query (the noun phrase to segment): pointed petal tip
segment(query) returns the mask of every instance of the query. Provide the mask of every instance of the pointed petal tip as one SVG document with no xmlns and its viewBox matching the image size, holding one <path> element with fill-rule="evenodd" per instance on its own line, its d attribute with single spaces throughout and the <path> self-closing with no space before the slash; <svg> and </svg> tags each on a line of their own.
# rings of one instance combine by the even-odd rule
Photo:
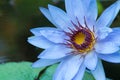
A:
<svg viewBox="0 0 120 80">
<path fill-rule="evenodd" d="M 34 29 L 30 29 L 30 33 L 31 32 L 34 34 L 36 32 L 36 28 L 32 28 Z"/>
<path fill-rule="evenodd" d="M 45 9 L 47 8 L 41 7 L 38 8 L 41 9 Z"/>
<path fill-rule="evenodd" d="M 101 27 L 107 27 L 105 26 L 109 27 L 110 27 L 110 26 L 118 14 L 120 10 L 120 0 L 118 0 L 106 9 L 105 10 L 100 17 L 99 17 L 97 21 L 97 25 L 96 26 L 100 28 Z"/>
<path fill-rule="evenodd" d="M 48 3 L 48 8 L 53 7 L 55 7 L 53 5 L 49 4 Z"/>
<path fill-rule="evenodd" d="M 32 37 L 28 37 L 27 42 L 31 44 L 32 44 L 33 35 Z"/>
<path fill-rule="evenodd" d="M 120 9 L 120 0 L 116 1 L 116 2 L 118 5 L 119 11 Z"/>
<path fill-rule="evenodd" d="M 42 10 L 47 9 L 43 7 L 39 7 L 39 9 L 42 13 Z"/>
<path fill-rule="evenodd" d="M 46 66 L 41 66 L 35 63 L 34 62 L 31 66 L 33 67 L 31 68 L 41 68 Z"/>
<path fill-rule="evenodd" d="M 115 52 L 115 53 L 105 55 L 103 54 L 98 54 L 99 57 L 105 61 L 113 63 L 120 63 L 120 53 L 119 52 Z"/>
<path fill-rule="evenodd" d="M 48 48 L 54 44 L 54 43 L 46 39 L 45 37 L 41 36 L 31 36 L 33 37 L 29 37 L 28 40 L 29 43 L 39 48 L 43 48 L 44 49 Z"/>
<path fill-rule="evenodd" d="M 49 10 L 54 9 L 59 9 L 59 8 L 53 5 L 49 4 L 48 3 L 48 8 Z"/>
<path fill-rule="evenodd" d="M 39 7 L 39 9 L 44 15 L 46 11 L 47 10 L 49 9 L 43 7 Z"/>
<path fill-rule="evenodd" d="M 30 29 L 30 33 L 31 32 L 36 36 L 41 36 L 41 35 L 40 31 L 45 28 L 36 27 L 38 28 L 34 28 Z"/>
<path fill-rule="evenodd" d="M 34 34 L 36 28 L 32 28 L 31 27 L 30 32 Z"/>
<path fill-rule="evenodd" d="M 27 41 L 30 42 L 30 40 L 34 37 L 28 37 Z"/>
<path fill-rule="evenodd" d="M 30 32 L 33 32 L 33 29 L 30 29 Z"/>
<path fill-rule="evenodd" d="M 120 4 L 120 0 L 116 1 Z"/>
<path fill-rule="evenodd" d="M 31 65 L 33 68 L 39 68 L 38 63 L 36 63 L 36 62 Z"/>
</svg>

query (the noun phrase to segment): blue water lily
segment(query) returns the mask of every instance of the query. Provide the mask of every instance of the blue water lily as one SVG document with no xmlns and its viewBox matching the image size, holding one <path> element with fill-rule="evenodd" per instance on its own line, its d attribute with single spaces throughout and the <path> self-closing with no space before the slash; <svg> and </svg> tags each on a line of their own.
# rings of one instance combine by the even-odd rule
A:
<svg viewBox="0 0 120 80">
<path fill-rule="evenodd" d="M 118 27 L 114 28 L 110 28 L 110 26 L 118 13 L 120 9 L 120 0 L 117 1 L 109 7 L 103 12 L 99 18 L 97 18 L 98 14 L 98 12 L 96 0 L 65 0 L 65 4 L 66 12 L 52 5 L 48 5 L 48 9 L 44 8 L 40 8 L 41 11 L 48 20 L 56 26 L 56 28 L 52 27 L 43 27 L 31 29 L 31 32 L 35 35 L 33 36 L 28 38 L 28 42 L 35 46 L 45 49 L 38 57 L 40 59 L 34 63 L 32 67 L 41 67 L 51 65 L 60 62 L 60 63 L 53 77 L 53 80 L 82 80 L 84 73 L 86 69 L 89 70 L 96 80 L 106 80 L 106 79 L 103 67 L 101 61 L 101 59 L 109 62 L 116 63 L 120 63 L 120 52 L 119 54 L 120 47 L 119 49 L 120 43 L 120 38 L 119 36 L 120 32 L 120 28 Z"/>
</svg>

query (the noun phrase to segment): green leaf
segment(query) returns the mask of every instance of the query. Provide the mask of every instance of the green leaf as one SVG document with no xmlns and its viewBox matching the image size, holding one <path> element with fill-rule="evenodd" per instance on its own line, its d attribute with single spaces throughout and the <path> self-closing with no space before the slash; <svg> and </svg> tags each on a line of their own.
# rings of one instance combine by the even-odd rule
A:
<svg viewBox="0 0 120 80">
<path fill-rule="evenodd" d="M 37 77 L 39 72 L 43 70 L 45 68 L 38 68 L 36 69 L 31 67 L 31 64 L 33 63 L 27 62 L 21 62 L 17 63 L 13 62 L 8 62 L 10 63 L 0 64 L 0 80 L 33 80 Z"/>
<path fill-rule="evenodd" d="M 99 2 L 101 1 L 97 1 L 98 9 L 98 14 L 100 15 L 103 11 L 104 9 L 101 3 Z"/>
<path fill-rule="evenodd" d="M 83 80 L 95 80 L 93 76 L 91 75 L 93 74 L 91 74 L 86 71 L 84 75 Z"/>
<path fill-rule="evenodd" d="M 56 65 L 53 65 L 47 68 L 47 69 L 42 75 L 40 78 L 40 80 L 52 80 L 52 77 L 58 65 L 59 64 L 54 64 Z"/>
<path fill-rule="evenodd" d="M 46 67 L 42 68 L 33 68 L 31 67 L 32 63 L 30 62 L 21 62 L 17 63 L 13 62 L 8 62 L 10 63 L 0 64 L 0 80 L 34 80 L 38 77 L 39 73 L 43 73 L 39 75 L 41 76 L 40 77 L 39 80 L 52 80 L 53 75 L 58 65 L 59 64 L 55 64 L 47 68 L 48 67 L 44 68 Z M 95 80 L 93 76 L 89 73 L 86 71 L 84 75 L 83 80 Z M 106 80 L 110 80 L 112 79 L 108 79 Z"/>
</svg>

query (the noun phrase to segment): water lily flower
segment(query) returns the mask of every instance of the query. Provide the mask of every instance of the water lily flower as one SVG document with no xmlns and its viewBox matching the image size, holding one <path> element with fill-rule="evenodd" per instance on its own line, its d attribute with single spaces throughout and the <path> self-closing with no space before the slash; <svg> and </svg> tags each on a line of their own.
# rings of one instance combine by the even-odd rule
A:
<svg viewBox="0 0 120 80">
<path fill-rule="evenodd" d="M 120 63 L 120 52 L 119 54 L 120 47 L 119 49 L 120 43 L 120 36 L 119 38 L 120 32 L 120 28 L 118 27 L 114 28 L 110 28 L 110 26 L 114 20 L 118 13 L 120 9 L 120 0 L 117 1 L 109 7 L 103 12 L 99 18 L 97 18 L 98 14 L 98 12 L 96 0 L 65 0 L 65 4 L 66 12 L 52 5 L 48 5 L 48 9 L 41 7 L 40 10 L 49 21 L 56 26 L 56 28 L 52 27 L 42 27 L 31 29 L 31 32 L 35 35 L 33 36 L 28 38 L 28 42 L 37 47 L 45 49 L 38 57 L 40 59 L 34 63 L 32 67 L 41 67 L 51 65 L 60 62 L 60 63 L 53 77 L 53 80 L 82 80 L 84 73 L 86 69 L 90 71 L 90 73 L 94 76 L 95 80 L 106 80 L 104 70 L 102 65 L 101 60 L 104 60 L 108 62 L 116 63 Z"/>
</svg>

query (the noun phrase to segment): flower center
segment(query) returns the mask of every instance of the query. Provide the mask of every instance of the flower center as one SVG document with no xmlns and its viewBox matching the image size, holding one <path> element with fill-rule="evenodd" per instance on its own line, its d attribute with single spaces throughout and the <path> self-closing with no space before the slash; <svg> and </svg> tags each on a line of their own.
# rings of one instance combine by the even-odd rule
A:
<svg viewBox="0 0 120 80">
<path fill-rule="evenodd" d="M 85 34 L 81 33 L 83 32 L 79 32 L 73 35 L 73 41 L 77 44 L 79 45 L 83 43 L 85 39 Z"/>
<path fill-rule="evenodd" d="M 79 26 L 74 24 L 75 23 L 73 23 L 76 29 L 74 30 L 69 29 L 72 31 L 70 32 L 65 33 L 68 35 L 70 39 L 69 39 L 67 44 L 72 48 L 76 50 L 75 51 L 79 52 L 80 53 L 86 53 L 92 50 L 95 43 L 95 39 L 96 41 L 94 34 L 94 29 L 92 32 L 87 26 L 86 24 L 86 27 L 82 27 L 79 23 Z"/>
</svg>

